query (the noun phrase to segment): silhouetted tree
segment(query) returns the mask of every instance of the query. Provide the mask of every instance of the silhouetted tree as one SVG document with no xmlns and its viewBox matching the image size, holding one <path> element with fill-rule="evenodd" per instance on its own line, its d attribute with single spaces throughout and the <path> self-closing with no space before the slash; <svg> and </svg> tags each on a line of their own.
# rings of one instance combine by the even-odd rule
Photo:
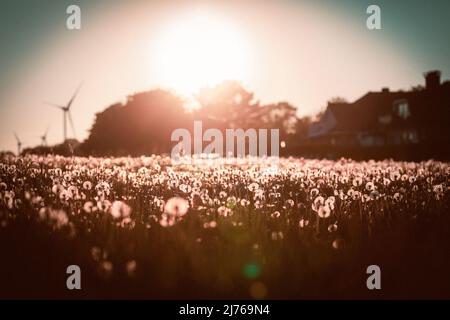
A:
<svg viewBox="0 0 450 320">
<path fill-rule="evenodd" d="M 281 131 L 281 136 L 285 136 L 295 134 L 296 130 L 297 117 L 296 114 L 296 108 L 286 102 L 281 102 L 273 104 L 264 105 L 260 107 L 260 111 L 258 117 L 259 122 L 259 126 L 266 128 L 277 128 Z"/>
<path fill-rule="evenodd" d="M 295 135 L 298 139 L 302 140 L 307 138 L 308 134 L 308 130 L 312 122 L 312 118 L 309 116 L 304 117 L 298 118 L 296 125 L 296 131 Z"/>
<path fill-rule="evenodd" d="M 139 93 L 129 96 L 125 105 L 119 104 L 112 105 L 102 112 L 96 115 L 96 119 L 90 133 L 89 137 L 84 144 L 83 150 L 89 153 L 97 154 L 128 155 L 154 154 L 170 152 L 171 143 L 170 138 L 171 132 L 175 129 L 181 127 L 186 126 L 186 118 L 182 100 L 177 96 L 169 92 L 162 90 L 152 90 L 145 92 Z"/>
<path fill-rule="evenodd" d="M 216 120 L 214 121 L 224 123 L 227 128 L 244 128 L 249 126 L 246 124 L 247 116 L 259 106 L 258 102 L 254 102 L 254 94 L 246 90 L 242 85 L 235 81 L 226 81 L 214 87 L 202 89 L 196 97 L 200 105 L 200 109 L 194 113 L 194 118 Z"/>
<path fill-rule="evenodd" d="M 348 103 L 348 100 L 346 98 L 338 96 L 334 97 L 331 97 L 333 98 L 329 99 L 328 103 Z"/>
<path fill-rule="evenodd" d="M 169 153 L 174 144 L 171 140 L 171 133 L 178 128 L 186 128 L 192 132 L 194 120 L 202 120 L 203 130 L 210 128 L 216 128 L 224 132 L 229 128 L 280 129 L 280 140 L 296 140 L 297 123 L 296 108 L 286 102 L 263 105 L 254 100 L 254 95 L 237 82 L 233 81 L 227 81 L 214 87 L 202 89 L 196 98 L 201 108 L 190 113 L 186 112 L 183 106 L 183 101 L 173 93 L 161 90 L 153 90 L 128 96 L 127 102 L 123 105 L 119 103 L 111 105 L 105 110 L 97 114 L 89 136 L 80 150 L 86 154 L 101 155 L 135 155 Z"/>
</svg>

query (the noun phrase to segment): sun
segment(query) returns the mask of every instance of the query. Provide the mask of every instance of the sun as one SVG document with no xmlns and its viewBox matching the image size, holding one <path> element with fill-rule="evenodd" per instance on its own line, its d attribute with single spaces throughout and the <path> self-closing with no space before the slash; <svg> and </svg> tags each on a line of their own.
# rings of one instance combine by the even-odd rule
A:
<svg viewBox="0 0 450 320">
<path fill-rule="evenodd" d="M 236 80 L 246 83 L 249 71 L 249 54 L 248 45 L 241 32 L 237 29 L 236 25 L 217 15 L 204 12 L 194 12 L 196 13 L 182 16 L 162 31 L 156 46 L 156 67 L 163 86 L 170 88 L 183 95 L 190 96 L 194 94 L 201 88 L 215 85 L 225 80 Z"/>
</svg>

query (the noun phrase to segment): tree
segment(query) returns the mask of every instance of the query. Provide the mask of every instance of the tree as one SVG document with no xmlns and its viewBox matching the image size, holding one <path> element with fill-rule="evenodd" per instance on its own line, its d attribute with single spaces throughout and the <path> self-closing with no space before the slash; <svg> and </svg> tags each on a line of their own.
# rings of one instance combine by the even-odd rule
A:
<svg viewBox="0 0 450 320">
<path fill-rule="evenodd" d="M 232 128 L 246 128 L 246 117 L 252 110 L 258 106 L 258 103 L 254 101 L 254 95 L 241 86 L 242 85 L 235 81 L 226 81 L 214 87 L 202 89 L 196 97 L 199 104 L 200 104 L 200 108 L 195 115 L 198 118 L 206 118 L 215 120 L 224 123 Z"/>
<path fill-rule="evenodd" d="M 246 129 L 250 128 L 261 129 L 280 129 L 280 140 L 287 140 L 289 136 L 293 136 L 296 131 L 297 118 L 296 114 L 297 108 L 286 102 L 281 102 L 264 105 L 260 105 L 254 98 L 254 94 L 245 89 L 242 85 L 234 81 L 227 81 L 217 86 L 201 90 L 197 98 L 201 107 L 195 114 L 196 119 L 209 120 L 211 126 L 211 120 L 216 120 L 212 123 L 217 126 L 217 121 L 222 125 L 221 129 L 232 128 L 239 128 Z"/>
<path fill-rule="evenodd" d="M 341 103 L 348 103 L 348 100 L 345 98 L 344 97 L 336 96 L 337 97 L 333 97 L 327 102 L 330 103 L 334 103 L 332 104 Z"/>
<path fill-rule="evenodd" d="M 125 105 L 117 103 L 112 105 L 102 112 L 97 114 L 89 136 L 83 146 L 83 150 L 89 153 L 105 155 L 137 155 L 170 152 L 170 134 L 175 129 L 186 125 L 186 118 L 183 106 L 183 101 L 177 96 L 170 92 L 162 90 L 152 90 L 129 96 Z"/>
</svg>

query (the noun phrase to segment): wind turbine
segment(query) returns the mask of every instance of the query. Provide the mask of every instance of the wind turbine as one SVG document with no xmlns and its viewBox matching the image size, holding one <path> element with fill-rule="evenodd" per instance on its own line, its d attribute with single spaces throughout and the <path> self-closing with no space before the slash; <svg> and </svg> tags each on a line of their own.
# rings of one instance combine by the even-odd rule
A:
<svg viewBox="0 0 450 320">
<path fill-rule="evenodd" d="M 75 138 L 76 136 L 75 129 L 74 125 L 70 111 L 70 109 L 72 105 L 74 100 L 78 93 L 82 85 L 82 83 L 81 82 L 71 98 L 66 105 L 60 105 L 52 103 L 46 102 L 45 103 L 52 106 L 57 108 L 63 111 L 63 133 L 64 143 L 67 139 L 67 120 L 68 118 L 71 126 Z"/>
<path fill-rule="evenodd" d="M 47 136 L 49 128 L 49 126 L 48 126 L 45 132 L 41 137 L 40 135 L 41 141 L 41 145 L 43 146 L 47 146 Z"/>
<path fill-rule="evenodd" d="M 16 138 L 18 152 L 18 156 L 20 156 L 21 151 L 22 143 L 17 134 L 15 133 L 17 132 L 14 132 L 15 140 Z"/>
</svg>

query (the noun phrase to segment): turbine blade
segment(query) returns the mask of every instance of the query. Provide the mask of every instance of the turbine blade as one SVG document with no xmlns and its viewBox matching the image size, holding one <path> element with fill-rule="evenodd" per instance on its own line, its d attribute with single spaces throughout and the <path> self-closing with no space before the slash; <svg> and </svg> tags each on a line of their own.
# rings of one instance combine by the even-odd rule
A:
<svg viewBox="0 0 450 320">
<path fill-rule="evenodd" d="M 70 109 L 71 106 L 81 87 L 83 83 L 84 82 L 81 82 L 75 92 L 72 97 L 69 101 L 66 108 L 69 109 Z"/>
<path fill-rule="evenodd" d="M 45 101 L 43 101 L 43 103 L 53 107 L 55 107 L 59 109 L 64 110 L 64 106 L 63 106 L 53 103 Z"/>
<path fill-rule="evenodd" d="M 20 140 L 17 134 L 15 133 L 17 132 L 13 132 L 16 140 L 18 144 L 19 142 L 20 144 Z"/>
</svg>

